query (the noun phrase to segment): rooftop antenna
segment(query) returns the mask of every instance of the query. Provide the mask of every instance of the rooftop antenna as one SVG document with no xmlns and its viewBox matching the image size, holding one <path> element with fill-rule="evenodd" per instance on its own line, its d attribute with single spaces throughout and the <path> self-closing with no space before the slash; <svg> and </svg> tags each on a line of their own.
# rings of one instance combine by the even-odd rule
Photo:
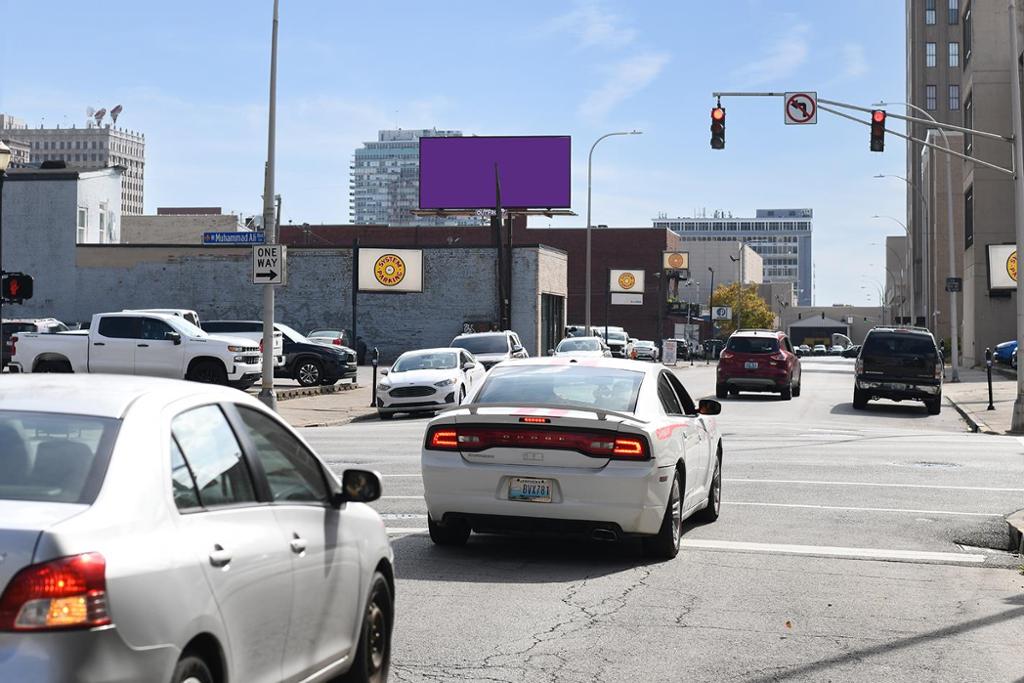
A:
<svg viewBox="0 0 1024 683">
<path fill-rule="evenodd" d="M 101 109 L 95 112 L 93 116 L 96 122 L 96 126 L 101 126 L 102 120 L 107 113 L 107 111 L 105 108 L 101 108 Z"/>
<path fill-rule="evenodd" d="M 119 116 L 123 110 L 123 107 L 120 103 L 110 110 L 110 115 L 113 123 L 116 125 Z"/>
<path fill-rule="evenodd" d="M 89 106 L 86 109 L 87 123 L 87 127 L 93 127 L 92 119 L 97 111 L 93 107 Z"/>
</svg>

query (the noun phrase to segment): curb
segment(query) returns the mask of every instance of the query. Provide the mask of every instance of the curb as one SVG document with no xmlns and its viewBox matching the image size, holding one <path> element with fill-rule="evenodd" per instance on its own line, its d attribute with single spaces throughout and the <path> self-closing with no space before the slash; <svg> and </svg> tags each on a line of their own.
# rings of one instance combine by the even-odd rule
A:
<svg viewBox="0 0 1024 683">
<path fill-rule="evenodd" d="M 1021 510 L 1008 516 L 1006 519 L 1008 527 L 1009 541 L 1009 551 L 1018 553 L 1018 556 L 1024 557 L 1024 510 Z"/>
<path fill-rule="evenodd" d="M 327 386 L 299 387 L 276 390 L 277 401 L 284 401 L 293 399 L 351 391 L 361 387 L 355 383 L 338 383 L 338 384 Z"/>
<path fill-rule="evenodd" d="M 296 429 L 303 429 L 329 427 L 334 427 L 356 422 L 368 422 L 377 415 L 374 409 L 373 412 L 360 413 L 348 417 L 335 420 L 328 420 L 299 426 L 291 425 Z"/>
<path fill-rule="evenodd" d="M 948 402 L 961 416 L 967 423 L 970 429 L 974 433 L 982 433 L 994 435 L 1000 434 L 991 428 L 983 420 L 976 416 L 973 412 L 957 403 L 955 400 L 947 395 L 943 396 Z"/>
</svg>

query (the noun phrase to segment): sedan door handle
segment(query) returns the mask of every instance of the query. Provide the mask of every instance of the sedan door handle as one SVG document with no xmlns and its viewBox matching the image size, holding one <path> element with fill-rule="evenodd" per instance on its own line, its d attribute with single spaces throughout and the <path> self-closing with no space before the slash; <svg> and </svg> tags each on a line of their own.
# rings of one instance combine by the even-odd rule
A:
<svg viewBox="0 0 1024 683">
<path fill-rule="evenodd" d="M 142 348 L 148 348 L 149 346 L 148 344 L 144 344 L 140 343 L 141 344 L 137 344 L 137 347 Z"/>
<path fill-rule="evenodd" d="M 101 342 L 94 342 L 93 345 L 96 346 L 105 346 L 105 343 Z"/>
<path fill-rule="evenodd" d="M 221 545 L 218 544 L 214 546 L 214 550 L 209 553 L 209 560 L 212 566 L 217 567 L 225 567 L 230 563 L 232 558 L 231 553 L 224 549 Z"/>
<path fill-rule="evenodd" d="M 296 554 L 301 554 L 305 552 L 307 548 L 307 542 L 296 534 L 294 534 L 294 538 L 290 543 L 291 551 Z"/>
</svg>

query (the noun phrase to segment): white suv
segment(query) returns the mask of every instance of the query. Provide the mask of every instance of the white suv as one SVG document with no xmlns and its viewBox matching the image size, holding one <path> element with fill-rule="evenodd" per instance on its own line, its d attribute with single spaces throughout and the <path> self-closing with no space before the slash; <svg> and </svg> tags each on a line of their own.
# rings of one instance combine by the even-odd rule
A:
<svg viewBox="0 0 1024 683">
<path fill-rule="evenodd" d="M 526 358 L 530 356 L 523 346 L 521 340 L 515 332 L 507 330 L 491 332 L 463 334 L 454 338 L 449 346 L 464 349 L 471 354 L 488 369 L 500 362 L 512 358 Z"/>
</svg>

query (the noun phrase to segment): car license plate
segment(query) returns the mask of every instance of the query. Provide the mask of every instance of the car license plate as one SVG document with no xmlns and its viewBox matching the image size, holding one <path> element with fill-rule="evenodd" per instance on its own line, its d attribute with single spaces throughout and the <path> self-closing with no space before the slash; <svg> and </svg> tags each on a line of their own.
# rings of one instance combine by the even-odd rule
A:
<svg viewBox="0 0 1024 683">
<path fill-rule="evenodd" d="M 757 369 L 759 366 L 758 362 L 752 361 L 749 361 L 745 362 L 745 368 L 748 369 Z"/>
<path fill-rule="evenodd" d="M 547 479 L 514 477 L 510 479 L 509 488 L 509 499 L 533 502 L 539 502 L 550 503 L 552 499 L 551 495 L 552 491 L 552 480 Z"/>
</svg>

